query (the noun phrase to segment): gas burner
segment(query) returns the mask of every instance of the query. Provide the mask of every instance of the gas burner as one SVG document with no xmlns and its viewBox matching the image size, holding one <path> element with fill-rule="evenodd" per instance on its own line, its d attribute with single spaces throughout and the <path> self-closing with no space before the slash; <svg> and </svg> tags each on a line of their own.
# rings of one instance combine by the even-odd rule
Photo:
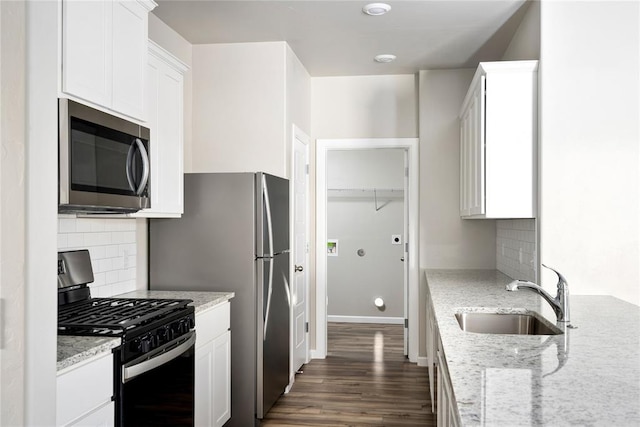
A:
<svg viewBox="0 0 640 427">
<path fill-rule="evenodd" d="M 116 298 L 92 298 L 85 300 L 59 306 L 58 317 L 58 333 L 62 335 L 88 335 L 111 336 L 123 336 L 129 331 L 151 323 L 177 311 L 183 310 L 192 301 L 184 299 L 138 299 Z"/>
</svg>

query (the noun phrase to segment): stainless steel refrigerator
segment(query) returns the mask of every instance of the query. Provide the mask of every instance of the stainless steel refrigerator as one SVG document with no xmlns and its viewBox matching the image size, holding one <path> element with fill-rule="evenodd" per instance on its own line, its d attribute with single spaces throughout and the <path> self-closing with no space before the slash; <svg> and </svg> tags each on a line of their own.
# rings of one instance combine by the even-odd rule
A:
<svg viewBox="0 0 640 427">
<path fill-rule="evenodd" d="M 184 175 L 184 213 L 181 219 L 153 219 L 149 221 L 149 282 L 151 290 L 234 291 L 236 296 L 231 300 L 231 314 L 232 414 L 227 426 L 247 427 L 256 424 L 256 418 L 262 418 L 284 391 L 289 381 L 289 325 L 290 301 L 289 276 L 289 180 L 262 173 L 200 173 Z"/>
</svg>

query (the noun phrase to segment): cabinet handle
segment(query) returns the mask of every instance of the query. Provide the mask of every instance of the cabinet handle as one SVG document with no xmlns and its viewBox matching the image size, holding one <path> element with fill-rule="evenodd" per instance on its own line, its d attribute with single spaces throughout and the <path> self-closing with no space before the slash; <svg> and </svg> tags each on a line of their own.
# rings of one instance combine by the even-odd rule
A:
<svg viewBox="0 0 640 427">
<path fill-rule="evenodd" d="M 302 272 L 303 270 L 303 266 L 301 266 L 295 265 L 294 270 L 296 272 Z"/>
</svg>

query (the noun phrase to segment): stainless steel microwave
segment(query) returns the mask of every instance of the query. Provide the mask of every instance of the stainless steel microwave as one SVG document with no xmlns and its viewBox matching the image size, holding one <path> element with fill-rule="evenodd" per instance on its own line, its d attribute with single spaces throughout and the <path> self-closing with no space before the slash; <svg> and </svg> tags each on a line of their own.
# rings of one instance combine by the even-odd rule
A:
<svg viewBox="0 0 640 427">
<path fill-rule="evenodd" d="M 59 99 L 59 213 L 131 213 L 151 206 L 150 195 L 149 129 L 139 125 L 67 99 Z"/>
</svg>

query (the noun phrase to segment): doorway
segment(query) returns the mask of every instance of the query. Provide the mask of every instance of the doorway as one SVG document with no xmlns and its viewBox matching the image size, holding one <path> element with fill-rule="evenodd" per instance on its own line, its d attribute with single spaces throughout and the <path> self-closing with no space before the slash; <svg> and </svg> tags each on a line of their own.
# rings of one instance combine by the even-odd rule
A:
<svg viewBox="0 0 640 427">
<path fill-rule="evenodd" d="M 405 216 L 405 191 L 406 150 L 401 148 L 361 150 L 329 150 L 327 161 L 327 232 L 328 236 L 327 261 L 327 322 L 403 324 L 406 317 L 405 296 Z"/>
<path fill-rule="evenodd" d="M 404 197 L 406 197 L 405 226 L 402 236 L 403 243 L 399 246 L 403 249 L 404 267 L 406 274 L 406 287 L 404 293 L 405 308 L 401 319 L 405 326 L 405 349 L 410 361 L 417 362 L 418 352 L 418 285 L 419 279 L 418 258 L 418 140 L 414 138 L 396 138 L 392 139 L 361 139 L 317 140 L 317 167 L 316 186 L 317 208 L 317 228 L 316 251 L 317 256 L 316 285 L 316 350 L 313 355 L 319 359 L 327 356 L 327 305 L 328 301 L 327 274 L 329 239 L 327 223 L 327 203 L 329 191 L 327 171 L 329 152 L 336 151 L 395 149 L 402 150 L 406 158 L 404 174 L 405 178 L 405 188 Z M 378 206 L 385 202 L 381 199 Z M 338 241 L 336 250 L 340 250 Z"/>
</svg>

